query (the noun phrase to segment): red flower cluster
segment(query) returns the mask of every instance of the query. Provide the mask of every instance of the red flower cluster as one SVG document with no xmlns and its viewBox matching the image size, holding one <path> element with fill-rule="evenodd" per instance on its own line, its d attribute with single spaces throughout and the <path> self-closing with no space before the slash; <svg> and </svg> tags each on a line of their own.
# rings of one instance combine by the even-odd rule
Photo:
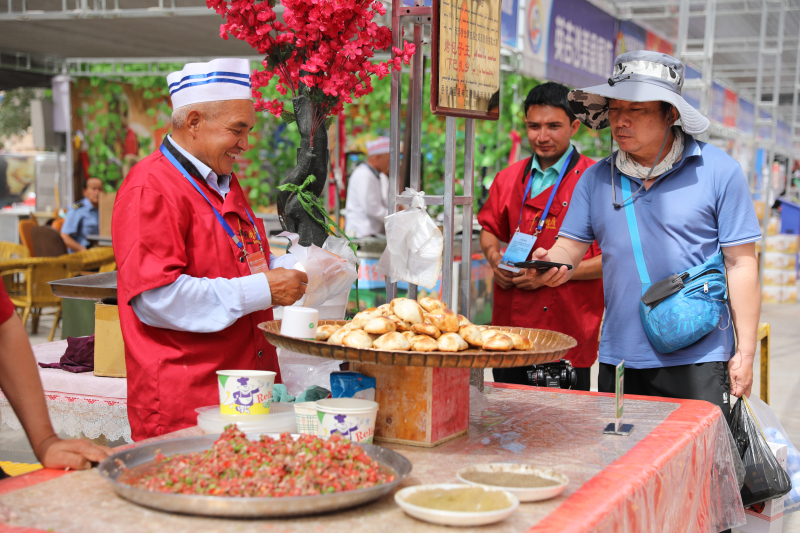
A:
<svg viewBox="0 0 800 533">
<path fill-rule="evenodd" d="M 391 30 L 372 21 L 376 14 L 385 15 L 385 7 L 377 0 L 282 0 L 284 24 L 279 21 L 273 8 L 274 0 L 256 2 L 252 0 L 207 0 L 207 5 L 224 17 L 225 23 L 221 25 L 220 34 L 224 40 L 229 34 L 248 43 L 265 56 L 262 70 L 255 70 L 251 77 L 256 110 L 266 110 L 279 117 L 283 112 L 283 104 L 277 100 L 265 101 L 259 89 L 268 86 L 273 76 L 277 76 L 276 89 L 285 96 L 290 89 L 294 98 L 298 93 L 308 95 L 314 107 L 315 124 L 321 124 L 328 115 L 341 113 L 343 105 L 372 92 L 371 76 L 385 77 L 393 70 L 400 70 L 403 63 L 408 64 L 415 51 L 414 44 L 405 42 L 403 50 L 392 46 L 393 58 L 385 62 L 372 62 L 375 50 L 384 50 L 392 45 Z"/>
</svg>

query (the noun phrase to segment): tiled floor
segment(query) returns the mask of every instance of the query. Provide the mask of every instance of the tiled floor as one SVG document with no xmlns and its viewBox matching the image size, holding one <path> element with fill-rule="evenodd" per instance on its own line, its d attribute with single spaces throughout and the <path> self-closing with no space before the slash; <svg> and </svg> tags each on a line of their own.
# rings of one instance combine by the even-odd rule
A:
<svg viewBox="0 0 800 533">
<path fill-rule="evenodd" d="M 800 305 L 763 305 L 761 321 L 770 323 L 771 327 L 770 398 L 770 405 L 778 416 L 793 443 L 800 447 Z M 10 431 L 6 426 L 0 430 L 0 460 L 19 462 L 36 462 L 22 430 Z M 47 336 L 52 323 L 52 317 L 42 317 L 37 335 L 31 335 L 31 344 L 47 343 Z M 784 533 L 800 533 L 800 512 L 784 517 Z M 753 393 L 759 396 L 759 361 L 756 360 Z M 597 370 L 596 365 L 592 371 L 592 386 L 595 391 Z M 487 370 L 484 377 L 491 382 L 491 371 Z M 55 339 L 60 339 L 60 326 L 56 332 Z"/>
</svg>

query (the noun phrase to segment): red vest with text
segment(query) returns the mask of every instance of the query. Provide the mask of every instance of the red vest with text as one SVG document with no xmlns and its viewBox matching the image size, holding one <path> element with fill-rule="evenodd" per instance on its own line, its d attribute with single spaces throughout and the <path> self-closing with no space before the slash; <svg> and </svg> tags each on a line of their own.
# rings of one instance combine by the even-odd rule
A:
<svg viewBox="0 0 800 533">
<path fill-rule="evenodd" d="M 158 149 L 132 168 L 117 194 L 112 217 L 112 241 L 118 268 L 118 297 L 120 321 L 124 340 L 128 386 L 128 416 L 134 441 L 149 438 L 196 425 L 196 408 L 219 404 L 216 370 L 245 369 L 271 370 L 279 373 L 276 382 L 281 382 L 276 350 L 268 343 L 257 324 L 273 319 L 272 310 L 254 312 L 241 318 L 224 330 L 213 333 L 192 333 L 152 327 L 141 322 L 133 310 L 130 300 L 145 291 L 171 284 L 182 274 L 198 278 L 236 278 L 250 275 L 248 262 L 240 262 L 241 252 L 219 223 L 208 203 Z M 266 257 L 269 251 L 263 222 L 250 212 L 257 225 L 255 229 L 247 215 L 248 203 L 237 178 L 233 176 L 225 200 L 202 180 L 196 180 L 211 202 L 239 236 L 249 252 L 258 252 L 254 229 L 259 232 Z"/>
<path fill-rule="evenodd" d="M 604 309 L 602 278 L 597 280 L 572 281 L 555 288 L 545 286 L 532 291 L 515 288 L 503 289 L 494 284 L 492 325 L 554 330 L 572 336 L 579 344 L 564 356 L 577 368 L 589 368 L 597 358 L 599 331 Z M 512 165 L 500 172 L 492 183 L 488 199 L 477 218 L 482 227 L 503 242 L 509 242 L 517 228 L 524 190 L 529 174 L 531 162 L 529 158 Z M 543 229 L 533 247 L 549 249 L 554 246 L 558 232 L 566 215 L 573 191 L 583 172 L 595 162 L 575 152 L 567 164 L 568 168 L 554 198 Z M 552 185 L 535 197 L 526 199 L 520 226 L 521 233 L 533 234 L 552 191 Z M 595 240 L 583 259 L 600 255 L 601 251 Z"/>
</svg>

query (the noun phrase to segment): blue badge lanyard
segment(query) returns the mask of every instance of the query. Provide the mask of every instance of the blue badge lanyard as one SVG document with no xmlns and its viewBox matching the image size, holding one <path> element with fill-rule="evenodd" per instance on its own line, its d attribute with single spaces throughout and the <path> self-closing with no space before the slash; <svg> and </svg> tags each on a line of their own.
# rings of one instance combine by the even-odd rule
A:
<svg viewBox="0 0 800 533">
<path fill-rule="evenodd" d="M 197 183 L 180 163 L 169 151 L 163 143 L 159 149 L 162 153 L 170 162 L 192 185 L 206 200 L 214 213 L 218 221 L 225 231 L 231 238 L 240 250 L 246 255 L 248 254 L 241 241 L 236 235 L 231 227 L 215 207 L 211 203 L 208 197 L 202 190 Z M 254 228 L 255 233 L 258 240 L 260 249 L 263 252 L 262 242 L 256 225 L 245 205 L 245 212 Z"/>
<path fill-rule="evenodd" d="M 535 231 L 534 236 L 538 236 L 544 227 L 545 222 L 551 206 L 561 182 L 568 168 L 574 148 L 571 146 L 562 168 L 553 186 L 553 189 L 538 223 Z M 521 221 L 524 210 L 524 207 L 530 193 L 533 178 L 535 171 L 533 167 L 533 158 L 531 161 L 531 170 L 529 178 L 526 185 L 519 217 L 518 225 L 516 231 L 520 232 Z"/>
</svg>

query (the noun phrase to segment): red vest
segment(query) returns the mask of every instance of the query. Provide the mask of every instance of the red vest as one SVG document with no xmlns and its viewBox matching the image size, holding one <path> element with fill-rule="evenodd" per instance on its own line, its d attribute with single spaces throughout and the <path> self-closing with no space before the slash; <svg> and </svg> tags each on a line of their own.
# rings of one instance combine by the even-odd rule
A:
<svg viewBox="0 0 800 533">
<path fill-rule="evenodd" d="M 531 291 L 516 288 L 504 289 L 494 284 L 492 325 L 554 330 L 574 337 L 579 344 L 565 356 L 576 368 L 589 368 L 597 358 L 599 331 L 604 309 L 602 279 L 581 281 L 570 281 L 556 288 L 544 287 Z M 477 217 L 482 228 L 504 242 L 509 242 L 516 230 L 531 158 L 512 165 L 499 173 L 492 184 L 488 200 Z M 554 246 L 556 237 L 566 215 L 574 188 L 586 168 L 594 164 L 593 160 L 581 155 L 574 167 L 568 169 L 556 193 L 543 229 L 533 247 L 549 249 Z M 533 234 L 552 191 L 552 185 L 534 198 L 526 199 L 519 230 L 527 234 Z M 600 249 L 595 240 L 583 259 L 590 258 L 600 254 Z"/>
<path fill-rule="evenodd" d="M 243 369 L 271 370 L 280 373 L 276 352 L 257 327 L 259 323 L 273 319 L 272 310 L 259 311 L 243 317 L 224 330 L 214 333 L 191 333 L 153 327 L 142 324 L 129 304 L 133 298 L 145 291 L 170 284 L 183 274 L 199 278 L 235 278 L 250 275 L 248 263 L 239 261 L 241 254 L 236 245 L 221 226 L 207 202 L 158 150 L 133 167 L 117 194 L 112 218 L 112 240 L 118 267 L 118 296 L 120 320 L 125 347 L 128 388 L 128 416 L 134 441 L 149 438 L 196 425 L 196 408 L 219 403 L 216 370 Z M 259 250 L 253 227 L 247 215 L 247 201 L 237 178 L 233 175 L 225 201 L 202 180 L 197 180 L 212 203 L 234 230 L 251 253 Z M 263 223 L 252 214 L 268 258 L 269 250 Z"/>
</svg>

